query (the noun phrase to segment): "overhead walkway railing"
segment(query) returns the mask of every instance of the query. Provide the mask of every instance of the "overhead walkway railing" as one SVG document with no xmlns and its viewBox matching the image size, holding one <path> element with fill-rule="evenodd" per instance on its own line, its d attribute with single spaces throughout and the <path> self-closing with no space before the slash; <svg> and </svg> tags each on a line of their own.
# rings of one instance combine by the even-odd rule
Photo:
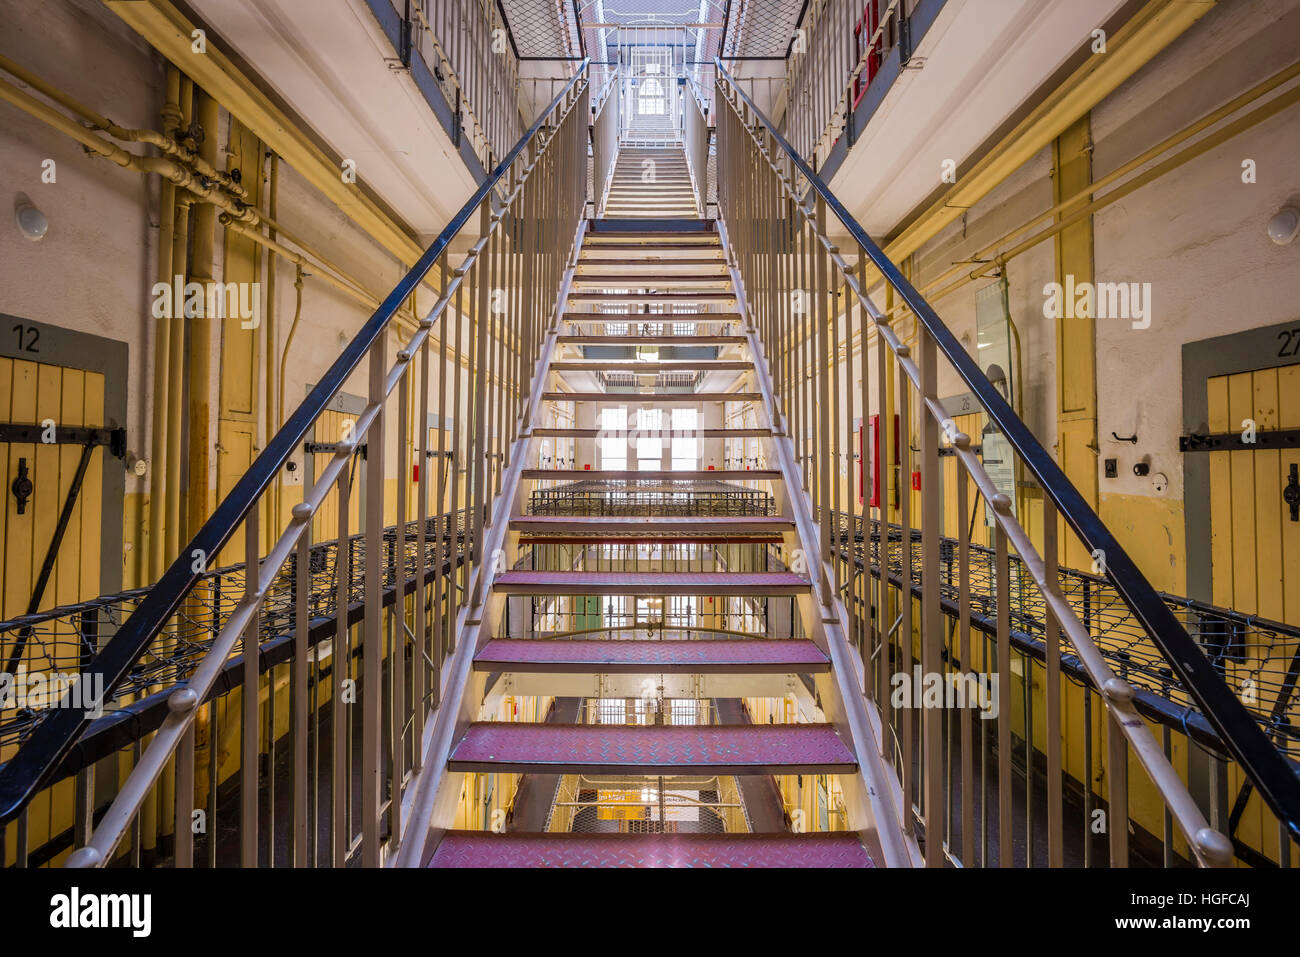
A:
<svg viewBox="0 0 1300 957">
<path fill-rule="evenodd" d="M 239 721 L 238 772 L 219 784 L 238 799 L 238 864 L 266 864 L 267 832 L 276 820 L 261 792 L 259 770 L 267 738 L 274 740 L 276 706 L 289 702 L 292 781 L 291 864 L 305 865 L 323 841 L 319 863 L 379 865 L 403 832 L 403 799 L 420 774 L 427 726 L 441 699 L 444 658 L 454 650 L 457 617 L 471 600 L 467 586 L 484 560 L 485 521 L 519 430 L 527 425 L 526 400 L 584 209 L 589 108 L 586 60 L 573 77 L 376 310 L 174 562 L 91 662 L 81 678 L 111 696 L 157 648 L 168 644 L 173 626 L 201 585 L 208 567 L 243 527 L 248 570 L 243 594 L 192 674 L 169 693 L 167 715 L 135 760 L 86 844 L 69 858 L 72 866 L 102 866 L 113 860 L 128 829 L 172 821 L 175 864 L 188 867 L 195 858 L 196 731 L 218 713 L 209 696 L 243 643 L 256 652 L 265 601 L 296 554 L 292 651 L 277 682 L 256 653 L 244 654 L 241 679 L 224 700 L 221 721 Z M 362 606 L 360 622 L 325 648 L 310 648 L 311 549 L 314 520 L 327 498 L 337 503 L 337 542 L 348 542 L 354 451 L 366 444 L 361 522 Z M 363 362 L 368 371 L 368 402 L 269 550 L 261 552 L 259 526 L 285 465 Z M 52 780 L 92 719 L 83 709 L 72 707 L 74 688 L 0 769 L 0 820 L 11 820 Z M 437 265 L 443 288 L 437 303 L 391 361 L 390 328 L 413 292 Z M 456 528 L 429 522 L 430 500 L 452 517 L 469 508 L 461 538 L 462 561 L 445 574 L 429 574 L 430 538 L 442 537 L 446 555 Z M 443 429 L 415 428 L 419 467 L 413 531 L 407 493 L 413 450 L 407 441 L 412 396 L 421 427 L 425 410 L 436 408 Z M 329 705 L 330 728 L 307 745 L 308 705 Z M 416 583 L 389 614 L 383 606 L 386 583 L 399 577 Z M 338 607 L 351 604 L 352 562 L 337 562 Z M 459 266 L 448 263 L 451 242 L 467 228 L 476 239 Z M 360 797 L 353 801 L 347 753 L 358 736 Z M 308 806 L 319 798 L 326 837 L 308 831 Z M 395 524 L 402 547 L 385 549 L 382 531 Z M 449 471 L 422 467 L 435 456 L 451 458 Z M 308 676 L 327 658 L 329 683 Z M 211 725 L 202 728 L 210 757 L 214 744 Z"/>
<path fill-rule="evenodd" d="M 612 179 L 618 154 L 621 99 L 621 84 L 616 72 L 606 84 L 592 107 L 591 137 L 592 141 L 592 182 L 591 201 L 594 205 L 595 216 L 601 216 Z"/>
<path fill-rule="evenodd" d="M 1069 755 L 1063 722 L 1062 635 L 1105 705 L 1107 826 L 1110 860 L 1119 867 L 1129 863 L 1129 757 L 1142 768 L 1181 836 L 1180 854 L 1204 866 L 1228 864 L 1232 845 L 1209 825 L 1186 784 L 1134 706 L 1135 687 L 1109 667 L 1091 628 L 1061 590 L 1058 573 L 1058 515 L 1093 557 L 1180 684 L 1210 723 L 1291 838 L 1300 837 L 1300 782 L 1282 755 L 1054 461 L 935 312 L 717 61 L 716 114 L 720 219 L 743 286 L 751 323 L 772 375 L 777 427 L 794 442 L 805 489 L 819 513 L 846 512 L 852 524 L 864 511 L 839 479 L 837 461 L 855 448 L 854 417 L 897 420 L 900 440 L 880 442 L 880 475 L 920 476 L 919 490 L 898 489 L 896 506 L 882 489 L 887 514 L 872 508 L 876 522 L 920 528 L 920 542 L 901 535 L 900 560 L 908 568 L 919 545 L 921 588 L 918 613 L 880 578 L 870 584 L 869 621 L 861 621 L 853 601 L 847 610 L 864 659 L 863 694 L 878 707 L 888 708 L 896 674 L 944 675 L 946 655 L 962 662 L 974 681 L 994 681 L 1001 690 L 996 718 L 996 788 L 974 794 L 972 725 L 962 722 L 960 772 L 945 776 L 944 709 L 919 707 L 917 720 L 904 721 L 893 758 L 909 811 L 900 827 L 931 831 L 925 845 L 927 864 L 956 860 L 1005 866 L 1014 864 L 1011 632 L 1012 590 L 1035 588 L 1047 614 L 1043 731 L 1034 740 L 1045 756 L 1048 863 L 1060 866 L 1065 860 L 1064 793 Z M 947 483 L 960 516 L 981 496 L 993 512 L 997 635 L 991 644 L 970 642 L 970 530 L 960 521 L 957 562 L 959 621 L 950 642 L 941 610 L 941 448 L 957 461 L 957 481 Z M 1005 437 L 1022 469 L 1043 488 L 1042 547 L 1036 545 L 965 434 L 958 430 L 938 398 L 939 361 L 973 393 L 991 424 Z M 979 828 L 968 826 L 946 848 L 941 823 L 951 802 L 967 812 L 985 798 L 997 805 L 996 850 L 981 857 L 974 853 Z M 872 266 L 917 320 L 914 342 L 908 344 L 868 296 L 863 279 Z M 837 596 L 844 585 L 845 541 L 824 521 L 817 532 Z M 858 253 L 856 271 L 830 237 L 846 231 Z M 1019 578 L 1010 575 L 1010 550 L 1021 557 Z"/>
</svg>

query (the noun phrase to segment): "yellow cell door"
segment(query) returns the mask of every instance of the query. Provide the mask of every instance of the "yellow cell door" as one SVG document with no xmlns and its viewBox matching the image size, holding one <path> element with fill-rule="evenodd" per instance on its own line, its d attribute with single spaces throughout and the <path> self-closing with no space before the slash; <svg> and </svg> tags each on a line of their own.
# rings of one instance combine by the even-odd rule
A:
<svg viewBox="0 0 1300 957">
<path fill-rule="evenodd" d="M 323 446 L 331 446 L 345 438 L 352 438 L 351 431 L 355 426 L 355 415 L 336 411 L 324 411 L 316 422 L 314 441 Z M 337 484 L 327 494 L 315 516 L 312 540 L 318 542 L 337 538 L 339 527 L 339 497 Z M 360 485 L 362 471 L 360 453 L 355 453 L 348 467 L 351 478 L 348 511 L 348 535 L 356 535 L 360 530 Z M 318 477 L 334 456 L 333 450 L 315 452 L 312 475 Z"/>
<path fill-rule="evenodd" d="M 1300 470 L 1300 449 L 1234 449 L 1207 453 L 1210 459 L 1211 545 L 1213 603 L 1288 625 L 1300 626 L 1300 520 L 1294 520 L 1284 495 L 1293 469 Z M 1209 432 L 1219 434 L 1300 429 L 1300 364 L 1213 377 L 1207 381 Z M 1256 710 L 1268 713 L 1273 709 L 1298 646 L 1296 641 L 1261 628 L 1229 654 L 1224 670 L 1230 685 Z M 1237 829 L 1237 836 L 1277 861 L 1277 824 L 1255 793 L 1251 796 Z M 1229 799 L 1234 802 L 1244 782 L 1234 767 L 1230 770 Z"/>
<path fill-rule="evenodd" d="M 6 620 L 26 613 L 83 451 L 79 445 L 39 442 L 34 444 L 0 443 L 0 464 L 4 471 L 4 507 L 0 512 L 0 543 L 3 547 L 3 564 L 0 568 L 0 619 Z M 0 422 L 36 426 L 49 422 L 58 427 L 104 426 L 104 374 L 42 363 L 0 357 Z M 47 609 L 100 595 L 102 483 L 105 449 L 97 446 L 89 458 L 78 496 L 37 610 Z M 21 511 L 12 487 L 22 465 L 33 488 Z"/>
<path fill-rule="evenodd" d="M 7 620 L 27 613 L 80 461 L 82 447 L 71 443 L 0 443 L 4 504 L 0 511 L 0 619 Z M 104 425 L 105 375 L 44 363 L 0 357 L 0 422 L 26 426 L 50 424 L 58 428 Z M 93 448 L 51 571 L 35 609 L 41 611 L 93 598 L 101 593 L 101 513 L 105 448 Z M 28 630 L 12 629 L 0 635 L 0 671 L 69 674 L 79 671 L 81 646 L 67 630 L 40 626 Z M 28 834 L 32 847 L 41 845 L 50 835 L 72 825 L 72 779 L 66 779 L 36 797 L 28 807 Z M 12 487 L 23 466 L 32 489 L 21 508 Z M 16 861 L 16 844 L 9 840 L 1 867 Z M 0 748 L 0 762 L 9 759 L 17 748 L 10 740 Z M 4 705 L 0 719 L 12 716 L 11 704 Z M 10 825 L 7 837 L 14 838 L 14 825 Z"/>
</svg>

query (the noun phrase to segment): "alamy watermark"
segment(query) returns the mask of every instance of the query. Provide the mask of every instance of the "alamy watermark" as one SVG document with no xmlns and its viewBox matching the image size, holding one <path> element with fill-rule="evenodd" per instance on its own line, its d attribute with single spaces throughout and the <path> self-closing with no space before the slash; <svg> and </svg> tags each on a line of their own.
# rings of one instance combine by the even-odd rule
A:
<svg viewBox="0 0 1300 957">
<path fill-rule="evenodd" d="M 150 290 L 153 297 L 152 314 L 156 319 L 195 318 L 230 319 L 238 318 L 242 329 L 256 329 L 260 322 L 260 282 L 203 283 L 193 282 L 186 283 L 183 276 L 178 274 L 171 283 L 156 282 Z"/>
<path fill-rule="evenodd" d="M 1130 320 L 1133 330 L 1150 328 L 1152 316 L 1152 284 L 1135 282 L 1077 283 L 1073 274 L 1066 274 L 1065 283 L 1049 282 L 1043 288 L 1044 299 L 1043 314 L 1046 319 L 1062 319 L 1085 318 Z"/>
<path fill-rule="evenodd" d="M 41 710 L 64 708 L 82 711 L 87 718 L 101 718 L 104 698 L 104 675 L 95 673 L 87 674 L 76 672 L 29 672 L 21 668 L 14 673 L 0 672 L 0 709 Z"/>
<path fill-rule="evenodd" d="M 964 709 L 979 709 L 981 719 L 996 718 L 998 711 L 998 676 L 973 672 L 948 672 L 944 673 L 924 672 L 918 663 L 911 672 L 897 672 L 891 676 L 891 704 L 894 709 L 929 708 Z"/>
</svg>

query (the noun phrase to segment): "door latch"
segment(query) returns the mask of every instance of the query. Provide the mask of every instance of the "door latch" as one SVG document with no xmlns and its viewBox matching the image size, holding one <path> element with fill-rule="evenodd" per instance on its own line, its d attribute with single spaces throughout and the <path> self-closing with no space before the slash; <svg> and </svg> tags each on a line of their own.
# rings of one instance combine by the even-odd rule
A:
<svg viewBox="0 0 1300 957">
<path fill-rule="evenodd" d="M 1290 510 L 1290 520 L 1294 522 L 1300 522 L 1300 466 L 1294 463 L 1290 466 L 1289 481 L 1283 491 L 1283 498 Z"/>
<path fill-rule="evenodd" d="M 34 487 L 29 475 L 26 458 L 19 458 L 18 463 L 18 474 L 10 487 L 16 501 L 16 513 L 20 515 L 25 514 L 25 507 L 32 494 Z"/>
</svg>

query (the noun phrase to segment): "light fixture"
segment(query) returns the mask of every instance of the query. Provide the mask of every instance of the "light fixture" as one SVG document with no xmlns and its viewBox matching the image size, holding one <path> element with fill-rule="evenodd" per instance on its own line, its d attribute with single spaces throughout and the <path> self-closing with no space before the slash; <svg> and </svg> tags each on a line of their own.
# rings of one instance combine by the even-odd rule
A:
<svg viewBox="0 0 1300 957">
<path fill-rule="evenodd" d="M 1267 229 L 1268 235 L 1272 242 L 1278 245 L 1286 245 L 1292 242 L 1300 232 L 1300 211 L 1291 206 L 1285 206 L 1275 213 L 1268 223 Z"/>
<path fill-rule="evenodd" d="M 46 235 L 49 226 L 48 219 L 44 213 L 32 204 L 24 202 L 18 205 L 15 210 L 15 219 L 24 237 L 34 242 L 39 241 Z"/>
</svg>

